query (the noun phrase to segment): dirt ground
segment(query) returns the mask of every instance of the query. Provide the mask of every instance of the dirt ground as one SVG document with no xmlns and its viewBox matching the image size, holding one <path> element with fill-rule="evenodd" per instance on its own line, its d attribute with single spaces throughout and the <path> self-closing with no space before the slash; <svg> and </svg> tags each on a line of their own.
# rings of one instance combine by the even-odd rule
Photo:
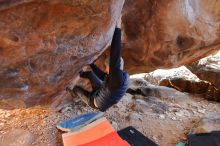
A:
<svg viewBox="0 0 220 146">
<path fill-rule="evenodd" d="M 105 113 L 106 116 L 116 130 L 124 128 L 128 126 L 132 126 L 136 128 L 149 138 L 155 142 L 160 146 L 173 146 L 179 142 L 185 140 L 187 134 L 192 132 L 194 127 L 196 127 L 205 114 L 220 112 L 220 103 L 212 102 L 205 100 L 197 95 L 190 95 L 186 93 L 182 93 L 175 90 L 162 87 L 155 87 L 157 89 L 157 96 L 150 96 L 146 97 L 138 94 L 126 94 L 120 102 Z M 10 145 L 23 146 L 27 146 L 31 145 L 36 146 L 62 146 L 61 132 L 56 129 L 56 125 L 60 120 L 68 119 L 86 112 L 94 111 L 86 105 L 78 98 L 74 98 L 71 102 L 58 108 L 56 111 L 45 107 L 34 107 L 26 109 L 4 110 L 0 110 L 0 144 L 5 146 Z M 142 87 L 145 84 L 141 84 Z"/>
</svg>

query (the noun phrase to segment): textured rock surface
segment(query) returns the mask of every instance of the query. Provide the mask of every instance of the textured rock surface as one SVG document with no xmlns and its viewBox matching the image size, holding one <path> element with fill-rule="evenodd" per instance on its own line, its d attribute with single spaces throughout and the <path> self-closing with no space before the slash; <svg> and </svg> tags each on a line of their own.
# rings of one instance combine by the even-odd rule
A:
<svg viewBox="0 0 220 146">
<path fill-rule="evenodd" d="M 206 113 L 204 117 L 203 117 L 199 123 L 195 128 L 193 131 L 195 133 L 208 133 L 214 131 L 219 131 L 220 129 L 220 113 L 218 112 L 214 113 Z"/>
<path fill-rule="evenodd" d="M 197 80 L 197 81 L 201 80 L 188 69 L 184 66 L 180 66 L 182 67 L 165 70 L 163 69 L 158 69 L 152 72 L 144 74 L 145 79 L 152 84 L 156 85 L 160 85 L 161 81 L 165 79 L 166 79 L 183 78 L 189 80 Z"/>
<path fill-rule="evenodd" d="M 113 0 L 45 0 L 0 0 L 0 99 L 9 98 L 15 98 L 22 102 L 21 105 L 25 104 L 29 106 L 34 104 L 47 103 L 57 96 L 71 80 L 75 80 L 77 73 L 80 68 L 96 59 L 102 52 L 110 40 L 114 29 L 114 24 L 120 13 L 123 1 Z M 131 73 L 151 71 L 157 68 L 161 68 L 177 66 L 195 61 L 217 50 L 220 41 L 219 37 L 220 1 L 198 0 L 127 0 L 123 12 L 123 53 L 126 63 L 126 67 Z"/>
<path fill-rule="evenodd" d="M 118 129 L 122 129 L 128 126 L 133 126 L 136 128 L 146 136 L 155 142 L 160 146 L 174 146 L 181 141 L 185 139 L 188 133 L 191 133 L 193 128 L 197 126 L 202 119 L 204 119 L 204 115 L 214 115 L 210 118 L 210 127 L 214 124 L 219 127 L 219 119 L 220 103 L 212 102 L 199 98 L 198 95 L 191 95 L 186 93 L 182 93 L 176 90 L 165 87 L 157 87 L 148 84 L 142 76 L 138 78 L 132 78 L 130 88 L 134 90 L 141 88 L 155 91 L 161 94 L 153 94 L 146 96 L 137 92 L 133 94 L 126 94 L 119 103 L 108 110 L 105 115 L 110 122 Z M 83 113 L 93 111 L 90 107 L 86 105 L 78 98 L 74 98 L 72 101 L 65 105 L 60 107 L 56 112 L 46 108 L 33 107 L 26 109 L 4 110 L 0 110 L 0 143 L 5 137 L 4 135 L 13 129 L 21 129 L 28 131 L 34 135 L 34 139 L 30 146 L 63 146 L 62 141 L 62 133 L 56 128 L 56 124 L 62 120 L 70 119 Z M 6 143 L 2 146 L 8 146 Z"/>
<path fill-rule="evenodd" d="M 193 63 L 193 65 L 188 68 L 201 79 L 204 80 L 206 80 L 212 83 L 213 84 L 220 90 L 220 52 L 215 55 L 212 55 L 201 60 L 195 63 Z"/>
<path fill-rule="evenodd" d="M 145 79 L 149 82 L 155 85 L 170 87 L 182 92 L 184 92 L 196 94 L 200 94 L 204 96 L 205 98 L 209 100 L 220 101 L 220 92 L 218 88 L 216 88 L 216 86 L 211 83 L 207 81 L 201 80 L 189 70 L 185 67 L 183 66 L 178 68 L 167 70 L 160 69 L 153 71 L 155 72 L 148 73 L 145 75 Z"/>
<path fill-rule="evenodd" d="M 165 86 L 169 87 L 174 88 L 182 92 L 186 92 L 190 93 L 199 94 L 203 95 L 206 99 L 220 102 L 220 92 L 214 85 L 209 82 L 202 80 L 197 81 L 184 79 L 185 78 L 174 78 L 172 79 L 165 79 L 160 82 L 160 86 Z"/>
<path fill-rule="evenodd" d="M 149 72 L 159 68 L 167 68 L 176 67 L 185 64 L 191 63 L 202 58 L 219 49 L 220 47 L 220 28 L 219 30 L 220 22 L 220 1 L 200 0 L 127 0 L 123 12 L 123 29 L 124 33 L 123 44 L 123 52 L 125 60 L 126 69 L 133 73 Z"/>
<path fill-rule="evenodd" d="M 20 129 L 12 129 L 12 130 L 2 136 L 3 137 L 0 142 L 0 145 L 15 146 L 28 146 L 32 145 L 32 144 L 34 140 L 34 138 L 33 134 L 26 130 Z"/>
<path fill-rule="evenodd" d="M 75 78 L 80 68 L 97 58 L 104 49 L 111 39 L 114 29 L 116 20 L 117 20 L 121 12 L 122 7 L 124 0 L 110 0 L 64 0 L 16 0 L 18 1 L 10 0 L 0 0 L 0 85 L 0 99 L 11 98 L 23 100 L 27 106 L 43 103 L 46 104 L 61 91 L 62 91 L 69 82 Z"/>
</svg>

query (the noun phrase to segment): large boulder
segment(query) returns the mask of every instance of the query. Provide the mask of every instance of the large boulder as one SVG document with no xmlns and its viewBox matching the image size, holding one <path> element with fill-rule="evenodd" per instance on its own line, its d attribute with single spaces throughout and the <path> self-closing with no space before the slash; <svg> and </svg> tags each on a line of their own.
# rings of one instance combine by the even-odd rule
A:
<svg viewBox="0 0 220 146">
<path fill-rule="evenodd" d="M 145 73 L 144 76 L 145 79 L 149 82 L 154 85 L 160 85 L 163 80 L 167 80 L 171 79 L 182 78 L 186 80 L 200 81 L 201 80 L 188 69 L 184 66 L 182 66 L 178 68 L 168 69 L 158 69 L 154 71 L 149 73 Z"/>
<path fill-rule="evenodd" d="M 0 0 L 0 99 L 16 98 L 25 102 L 27 106 L 38 104 L 47 104 L 73 80 L 75 80 L 79 70 L 84 66 L 94 61 L 103 52 L 110 41 L 114 30 L 115 22 L 118 18 L 124 1 L 114 0 L 104 0 L 106 1 L 95 0 Z M 127 70 L 131 73 L 144 72 L 153 70 L 157 68 L 166 68 L 176 66 L 193 62 L 216 51 L 220 42 L 219 35 L 220 1 L 198 0 L 127 0 L 123 12 L 123 42 L 122 46 Z"/>
<path fill-rule="evenodd" d="M 220 102 L 220 91 L 216 86 L 209 82 L 204 80 L 199 79 L 196 75 L 195 75 L 188 69 L 184 66 L 181 67 L 167 70 L 160 69 L 153 71 L 155 72 L 146 73 L 145 76 L 145 80 L 155 85 L 164 86 L 168 87 L 173 88 L 179 91 L 184 92 L 195 94 L 199 94 L 206 98 L 206 99 Z"/>
<path fill-rule="evenodd" d="M 46 104 L 51 101 L 52 98 L 65 88 L 65 87 L 70 81 L 75 79 L 79 71 L 82 67 L 96 59 L 100 55 L 111 40 L 117 19 L 119 18 L 124 1 L 122 0 L 106 0 L 104 1 L 96 0 L 18 0 L 0 0 L 0 85 L 0 99 L 6 99 L 10 98 L 19 99 L 25 102 L 29 106 L 40 104 Z"/>
<path fill-rule="evenodd" d="M 123 14 L 123 54 L 125 61 L 125 68 L 131 73 L 149 72 L 159 68 L 171 68 L 192 63 L 213 53 L 220 49 L 220 31 L 219 27 L 220 13 L 220 1 L 200 0 L 127 0 L 124 7 Z M 109 55 L 105 55 L 104 58 Z"/>
<path fill-rule="evenodd" d="M 213 84 L 220 90 L 220 52 L 216 53 L 218 54 L 212 55 L 210 56 L 202 59 L 194 63 L 190 66 L 188 66 L 189 69 L 201 79 L 204 80 L 206 80 L 212 83 Z"/>
</svg>

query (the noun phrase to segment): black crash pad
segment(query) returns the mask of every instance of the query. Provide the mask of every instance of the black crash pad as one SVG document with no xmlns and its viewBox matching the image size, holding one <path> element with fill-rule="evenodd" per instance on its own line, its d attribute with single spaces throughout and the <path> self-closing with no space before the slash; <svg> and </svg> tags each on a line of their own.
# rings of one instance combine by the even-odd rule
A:
<svg viewBox="0 0 220 146">
<path fill-rule="evenodd" d="M 133 127 L 129 126 L 131 127 L 128 127 L 119 131 L 118 132 L 118 133 L 122 139 L 126 140 L 131 146 L 159 146 L 156 144 L 148 138 L 146 137 L 140 132 Z"/>
</svg>

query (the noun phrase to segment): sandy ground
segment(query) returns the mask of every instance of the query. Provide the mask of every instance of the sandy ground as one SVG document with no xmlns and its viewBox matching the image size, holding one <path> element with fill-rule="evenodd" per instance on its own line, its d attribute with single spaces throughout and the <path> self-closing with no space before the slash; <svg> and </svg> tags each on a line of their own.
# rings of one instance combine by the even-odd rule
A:
<svg viewBox="0 0 220 146">
<path fill-rule="evenodd" d="M 172 90 L 165 88 L 159 88 L 158 92 L 160 96 L 145 96 L 137 94 L 126 94 L 120 102 L 105 113 L 105 115 L 112 124 L 115 129 L 118 130 L 129 126 L 133 126 L 143 133 L 146 136 L 154 141 L 161 146 L 173 146 L 180 141 L 184 141 L 186 138 L 186 134 L 190 133 L 198 124 L 205 114 L 214 113 L 220 111 L 220 103 L 217 103 L 204 100 L 197 95 L 191 95 Z M 6 110 L 0 110 L 0 144 L 5 146 L 10 145 L 23 146 L 27 146 L 31 145 L 36 146 L 62 146 L 61 132 L 56 129 L 56 125 L 60 120 L 68 119 L 80 114 L 93 111 L 92 109 L 87 106 L 78 98 L 74 98 L 71 102 L 61 107 L 55 111 L 48 108 L 38 107 L 34 107 L 26 109 Z"/>
</svg>

